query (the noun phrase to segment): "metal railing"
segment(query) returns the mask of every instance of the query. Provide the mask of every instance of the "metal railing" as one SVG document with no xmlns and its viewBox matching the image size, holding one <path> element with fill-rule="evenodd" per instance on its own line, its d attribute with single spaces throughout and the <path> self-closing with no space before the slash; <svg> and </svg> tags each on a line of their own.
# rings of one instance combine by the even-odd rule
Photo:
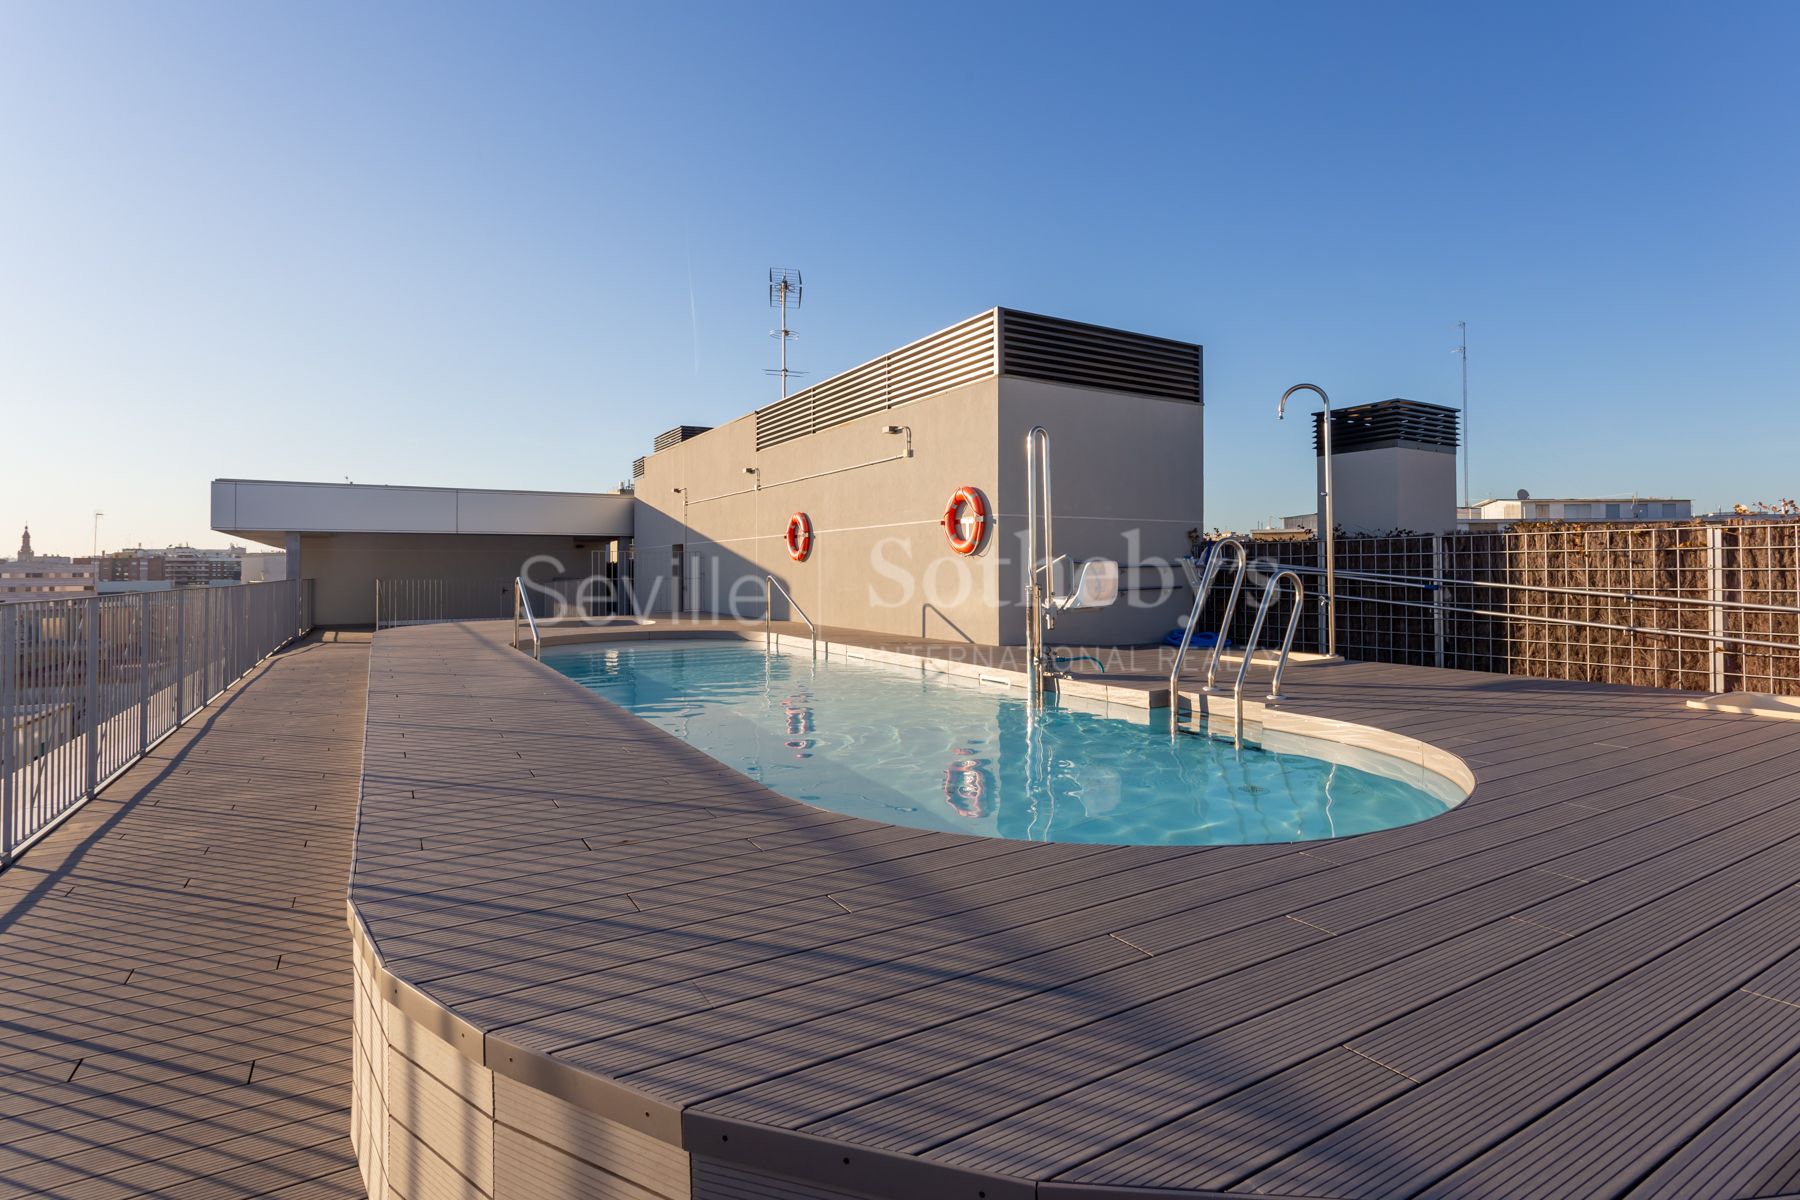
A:
<svg viewBox="0 0 1800 1200">
<path fill-rule="evenodd" d="M 510 612 L 516 576 L 481 579 L 387 578 L 375 580 L 376 630 L 412 625 L 506 618 Z M 525 584 L 536 595 L 547 620 L 589 617 L 636 616 L 636 607 L 628 579 L 618 563 L 608 563 L 602 573 L 581 577 L 533 578 Z"/>
<path fill-rule="evenodd" d="M 512 644 L 515 649 L 520 649 L 520 614 L 522 610 L 528 626 L 532 642 L 532 656 L 536 659 L 541 659 L 541 636 L 527 596 L 523 579 L 515 577 L 513 588 L 513 625 Z"/>
<path fill-rule="evenodd" d="M 1234 737 L 1241 746 L 1243 726 L 1243 689 L 1254 660 L 1255 652 L 1266 618 L 1284 580 L 1292 585 L 1294 604 L 1274 667 L 1266 703 L 1280 702 L 1281 677 L 1297 632 L 1304 607 L 1305 593 L 1299 576 L 1292 571 L 1285 570 L 1276 574 L 1267 584 L 1252 627 L 1234 683 L 1233 691 L 1234 709 Z"/>
<path fill-rule="evenodd" d="M 311 627 L 307 581 L 288 581 L 0 604 L 0 866 L 5 866 L 260 661 Z"/>
<path fill-rule="evenodd" d="M 1172 721 L 1176 719 L 1179 711 L 1179 679 L 1186 654 L 1207 599 L 1222 567 L 1224 553 L 1227 548 L 1234 550 L 1237 559 L 1235 576 L 1223 623 L 1216 638 L 1208 676 L 1208 688 L 1222 650 L 1231 617 L 1248 568 L 1248 559 L 1245 545 L 1241 538 L 1226 538 L 1214 546 L 1207 558 L 1203 574 L 1195 583 L 1195 599 L 1174 658 L 1169 677 L 1169 702 Z"/>
<path fill-rule="evenodd" d="M 1800 614 L 1800 606 L 1772 605 L 1641 592 L 1628 592 L 1448 578 L 1426 578 L 1370 573 L 1337 572 L 1337 578 L 1435 592 L 1462 587 L 1518 591 L 1555 596 L 1616 599 L 1630 606 L 1664 604 L 1791 615 Z M 1712 629 L 1671 629 L 1648 624 L 1611 622 L 1562 617 L 1519 610 L 1492 609 L 1437 600 L 1407 601 L 1384 597 L 1345 597 L 1355 603 L 1419 609 L 1541 624 L 1776 649 L 1793 650 L 1800 646 L 1795 640 L 1760 639 Z M 1283 573 L 1321 574 L 1318 568 L 1298 565 L 1286 568 Z"/>
<path fill-rule="evenodd" d="M 798 614 L 810 630 L 812 642 L 812 655 L 816 660 L 818 653 L 818 633 L 816 625 L 786 589 L 772 574 L 765 577 L 765 651 L 772 649 L 772 628 L 773 593 L 778 590 L 793 611 Z"/>
<path fill-rule="evenodd" d="M 491 578 L 484 580 L 456 580 L 437 578 L 390 578 L 375 580 L 376 630 L 410 625 L 499 618 L 505 618 L 512 585 L 511 578 Z"/>
<path fill-rule="evenodd" d="M 1512 531 L 1339 538 L 1337 547 L 1338 651 L 1350 659 L 1603 683 L 1717 692 L 1748 691 L 1800 696 L 1800 520 L 1732 524 L 1635 523 L 1598 526 L 1515 526 Z M 1252 560 L 1263 572 L 1294 568 L 1317 595 L 1324 549 L 1317 541 L 1251 541 Z M 1296 641 L 1295 652 L 1325 648 L 1324 608 L 1314 604 Z M 1253 615 L 1240 608 L 1233 623 L 1233 642 L 1241 641 Z M 1222 600 L 1208 604 L 1207 629 Z"/>
</svg>

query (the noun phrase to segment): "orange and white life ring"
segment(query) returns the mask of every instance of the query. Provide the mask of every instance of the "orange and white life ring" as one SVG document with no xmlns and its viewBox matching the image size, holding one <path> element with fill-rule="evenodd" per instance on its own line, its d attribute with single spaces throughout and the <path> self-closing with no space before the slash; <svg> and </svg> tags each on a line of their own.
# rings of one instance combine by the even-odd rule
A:
<svg viewBox="0 0 1800 1200">
<path fill-rule="evenodd" d="M 791 559 L 798 562 L 804 562 L 809 556 L 814 536 L 810 519 L 805 512 L 796 512 L 791 516 L 787 525 L 785 537 L 787 550 Z"/>
<path fill-rule="evenodd" d="M 950 546 L 958 555 L 973 555 L 980 545 L 987 531 L 989 519 L 985 498 L 979 490 L 969 485 L 958 489 L 951 497 L 943 517 L 943 521 Z"/>
</svg>

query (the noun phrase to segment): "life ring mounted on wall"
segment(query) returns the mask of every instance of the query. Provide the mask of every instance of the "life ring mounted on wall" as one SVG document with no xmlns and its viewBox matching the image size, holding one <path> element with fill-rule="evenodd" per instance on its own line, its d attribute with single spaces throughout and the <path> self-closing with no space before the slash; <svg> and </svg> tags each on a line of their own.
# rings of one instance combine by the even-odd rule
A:
<svg viewBox="0 0 1800 1200">
<path fill-rule="evenodd" d="M 967 556 L 975 553 L 986 535 L 990 519 L 985 498 L 979 489 L 968 485 L 957 489 L 951 497 L 942 519 L 950 546 L 959 555 Z"/>
<path fill-rule="evenodd" d="M 813 527 L 807 514 L 803 512 L 796 512 L 789 518 L 785 535 L 787 551 L 791 559 L 797 562 L 804 562 L 809 557 L 814 538 Z"/>
</svg>

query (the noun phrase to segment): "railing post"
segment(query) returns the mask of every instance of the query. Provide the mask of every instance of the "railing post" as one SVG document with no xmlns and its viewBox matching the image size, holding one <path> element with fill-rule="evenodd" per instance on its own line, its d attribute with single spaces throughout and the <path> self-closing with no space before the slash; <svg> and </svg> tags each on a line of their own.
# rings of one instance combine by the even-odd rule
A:
<svg viewBox="0 0 1800 1200">
<path fill-rule="evenodd" d="M 138 638 L 138 661 L 140 726 L 139 751 L 140 756 L 147 751 L 149 737 L 148 714 L 152 691 L 152 672 L 150 668 L 151 648 L 150 624 L 151 620 L 150 592 L 141 592 L 140 596 Z"/>
<path fill-rule="evenodd" d="M 199 649 L 201 668 L 201 677 L 195 704 L 196 711 L 203 706 L 211 699 L 211 607 L 211 588 L 204 588 L 198 593 L 202 596 L 201 633 Z"/>
<path fill-rule="evenodd" d="M 176 641 L 175 664 L 176 672 L 174 725 L 179 726 L 185 715 L 185 701 L 187 674 L 185 662 L 185 611 L 186 605 L 185 594 L 177 589 L 171 592 L 175 601 L 176 617 Z"/>
<path fill-rule="evenodd" d="M 1726 643 L 1724 639 L 1726 619 L 1722 603 L 1724 599 L 1724 527 L 1713 525 L 1707 528 L 1706 555 L 1708 599 L 1708 631 L 1712 638 L 1709 644 L 1709 668 L 1708 691 L 1722 694 L 1726 689 Z"/>
<path fill-rule="evenodd" d="M 99 676 L 100 670 L 99 635 L 100 599 L 97 595 L 87 602 L 86 639 L 86 674 L 84 698 L 87 733 L 86 758 L 86 783 L 84 795 L 91 797 L 97 792 L 98 776 L 100 720 L 99 715 Z"/>
<path fill-rule="evenodd" d="M 16 719 L 18 670 L 17 623 L 16 612 L 12 605 L 0 604 L 0 867 L 10 863 L 14 844 L 15 816 L 14 774 L 20 767 L 19 743 L 23 738 Z"/>
<path fill-rule="evenodd" d="M 1445 666 L 1446 617 L 1445 608 L 1445 550 L 1443 533 L 1432 535 L 1433 620 L 1434 666 L 1441 669 Z"/>
</svg>

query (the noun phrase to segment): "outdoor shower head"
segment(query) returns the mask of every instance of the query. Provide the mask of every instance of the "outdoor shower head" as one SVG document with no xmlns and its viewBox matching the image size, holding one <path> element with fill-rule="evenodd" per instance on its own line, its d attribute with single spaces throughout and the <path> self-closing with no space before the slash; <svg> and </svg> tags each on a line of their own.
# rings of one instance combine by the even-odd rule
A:
<svg viewBox="0 0 1800 1200">
<path fill-rule="evenodd" d="M 1285 420 L 1285 407 L 1289 398 L 1297 391 L 1311 391 L 1317 394 L 1328 412 L 1330 408 L 1329 400 L 1323 389 L 1309 383 L 1301 383 L 1291 387 L 1283 393 L 1278 404 L 1278 420 Z"/>
</svg>

